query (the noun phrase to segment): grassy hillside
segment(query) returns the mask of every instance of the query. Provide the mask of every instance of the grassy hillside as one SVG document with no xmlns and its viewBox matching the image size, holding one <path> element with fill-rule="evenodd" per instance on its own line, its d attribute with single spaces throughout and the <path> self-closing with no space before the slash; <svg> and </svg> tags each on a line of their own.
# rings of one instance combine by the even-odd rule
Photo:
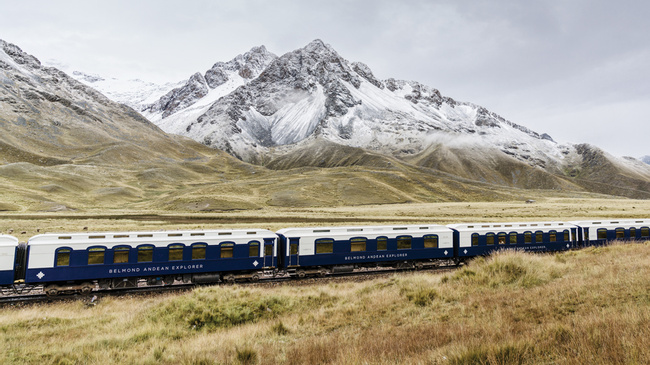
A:
<svg viewBox="0 0 650 365">
<path fill-rule="evenodd" d="M 189 293 L 117 298 L 103 297 L 93 306 L 87 300 L 0 309 L 1 362 L 6 363 L 73 364 L 102 364 L 107 362 L 145 364 L 453 364 L 638 364 L 650 362 L 650 350 L 646 344 L 650 334 L 650 243 L 599 248 L 551 255 L 535 255 L 507 252 L 473 262 L 460 270 L 444 273 L 405 273 L 359 282 L 333 280 L 323 283 L 304 281 L 299 284 L 214 286 L 196 289 Z"/>
<path fill-rule="evenodd" d="M 47 166 L 26 162 L 0 164 L 1 211 L 24 213 L 65 211 L 88 212 L 97 210 L 164 211 L 183 213 L 259 209 L 263 207 L 335 207 L 379 204 L 496 201 L 526 200 L 530 198 L 559 197 L 593 198 L 599 195 L 560 186 L 546 189 L 527 189 L 470 180 L 428 168 L 407 164 L 394 159 L 379 159 L 381 166 L 366 163 L 374 161 L 377 156 L 363 155 L 341 162 L 342 166 L 320 167 L 294 167 L 286 169 L 270 169 L 245 163 L 220 151 L 211 150 L 193 141 L 178 139 L 179 151 L 188 151 L 187 157 L 177 156 L 167 158 L 153 157 L 134 162 L 138 155 L 127 149 L 113 148 L 102 149 L 84 157 L 83 161 Z M 132 162 L 120 163 L 122 156 Z"/>
</svg>

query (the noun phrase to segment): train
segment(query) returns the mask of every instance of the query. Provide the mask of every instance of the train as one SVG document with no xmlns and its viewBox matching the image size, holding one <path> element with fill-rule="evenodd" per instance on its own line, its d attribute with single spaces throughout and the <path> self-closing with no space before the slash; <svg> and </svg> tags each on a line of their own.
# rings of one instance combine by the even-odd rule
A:
<svg viewBox="0 0 650 365">
<path fill-rule="evenodd" d="M 13 295 L 39 288 L 50 297 L 65 294 L 88 294 L 96 291 L 145 286 L 166 286 L 178 283 L 208 284 L 225 282 L 256 281 L 266 278 L 320 276 L 380 268 L 415 269 L 444 265 L 457 265 L 478 256 L 486 256 L 497 250 L 510 249 L 537 252 L 554 252 L 607 244 L 612 241 L 631 241 L 650 240 L 650 219 L 495 223 L 468 223 L 444 225 L 436 224 L 284 228 L 275 232 L 265 229 L 179 230 L 175 231 L 38 234 L 22 244 L 16 237 L 0 234 L 0 289 L 4 295 Z"/>
</svg>

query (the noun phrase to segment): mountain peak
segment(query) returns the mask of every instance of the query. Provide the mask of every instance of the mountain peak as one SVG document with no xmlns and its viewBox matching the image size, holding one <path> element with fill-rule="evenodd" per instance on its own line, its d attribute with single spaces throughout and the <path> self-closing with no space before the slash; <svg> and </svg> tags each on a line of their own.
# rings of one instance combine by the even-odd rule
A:
<svg viewBox="0 0 650 365">
<path fill-rule="evenodd" d="M 325 52 L 336 53 L 336 52 L 330 45 L 325 43 L 321 40 L 319 39 L 315 39 L 305 46 L 303 49 L 308 52 L 317 53 L 321 53 Z"/>
<path fill-rule="evenodd" d="M 243 78 L 249 80 L 258 76 L 268 64 L 278 57 L 269 51 L 263 46 L 254 47 L 248 52 L 239 55 L 227 62 L 218 62 L 213 65 L 211 69 L 206 72 L 205 78 L 209 86 L 213 89 L 225 83 L 233 76 L 228 74 L 236 73 Z"/>
<path fill-rule="evenodd" d="M 552 140 L 511 122 L 482 107 L 443 96 L 437 89 L 416 82 L 390 79 L 382 81 L 377 79 L 366 64 L 359 62 L 350 62 L 339 55 L 332 47 L 317 38 L 305 46 L 277 57 L 268 52 L 264 46 L 256 47 L 226 63 L 218 61 L 205 75 L 206 84 L 212 89 L 198 104 L 195 84 L 191 89 L 192 99 L 171 103 L 163 97 L 159 115 L 168 118 L 160 127 L 171 133 L 182 134 L 211 146 L 222 149 L 244 160 L 254 161 L 268 153 L 270 148 L 295 144 L 313 135 L 320 136 L 336 143 L 397 155 L 417 154 L 439 139 L 455 139 L 460 135 L 475 141 L 485 140 L 487 144 L 499 147 L 505 154 L 534 165 L 541 165 L 553 155 L 559 155 Z M 178 89 L 171 97 L 185 99 L 188 93 L 180 93 Z M 177 105 L 183 107 L 170 110 L 164 105 Z"/>
</svg>

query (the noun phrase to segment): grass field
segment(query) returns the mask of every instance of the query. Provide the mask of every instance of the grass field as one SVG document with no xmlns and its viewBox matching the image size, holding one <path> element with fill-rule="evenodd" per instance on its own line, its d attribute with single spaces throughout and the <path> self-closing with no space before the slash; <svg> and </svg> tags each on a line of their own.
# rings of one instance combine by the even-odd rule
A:
<svg viewBox="0 0 650 365">
<path fill-rule="evenodd" d="M 650 364 L 650 279 L 650 242 L 544 255 L 505 252 L 486 259 L 478 259 L 458 271 L 443 273 L 428 272 L 402 273 L 360 282 L 341 282 L 264 285 L 205 286 L 189 292 L 138 297 L 102 297 L 92 305 L 88 299 L 26 306 L 0 308 L 0 363 L 63 364 L 133 363 L 138 364 L 579 364 Z M 543 198 L 529 205 L 522 201 L 495 202 L 403 204 L 321 208 L 271 208 L 215 213 L 172 214 L 168 212 L 117 211 L 103 210 L 82 213 L 6 214 L 0 217 L 0 228 L 5 234 L 10 230 L 22 240 L 40 232 L 68 232 L 89 231 L 259 227 L 274 229 L 291 226 L 308 226 L 430 222 L 442 224 L 477 221 L 504 221 L 563 220 L 594 218 L 650 218 L 648 202 L 624 199 Z"/>
<path fill-rule="evenodd" d="M 85 300 L 0 309 L 0 361 L 4 363 L 55 364 L 95 364 L 118 363 L 151 364 L 639 364 L 650 363 L 650 349 L 647 345 L 650 332 L 650 243 L 594 248 L 552 255 L 532 255 L 515 252 L 504 252 L 488 258 L 476 260 L 460 270 L 439 274 L 427 272 L 396 274 L 390 277 L 359 282 L 302 283 L 298 286 L 283 284 L 271 287 L 243 285 L 203 287 L 184 294 L 163 294 L 146 297 L 103 297 L 94 306 Z"/>
<path fill-rule="evenodd" d="M 149 210 L 123 210 L 99 208 L 82 212 L 57 212 L 29 213 L 3 212 L 0 216 L 0 232 L 13 234 L 23 241 L 37 234 L 47 232 L 53 233 L 91 231 L 158 230 L 227 228 L 267 228 L 273 230 L 295 226 L 402 224 L 417 224 L 424 223 L 447 224 L 463 222 L 553 221 L 581 220 L 595 218 L 650 218 L 650 206 L 649 201 L 615 198 L 551 197 L 541 197 L 530 205 L 523 201 L 485 202 L 456 202 L 366 205 L 350 207 L 320 207 L 298 208 L 268 207 L 257 209 L 246 209 L 218 212 L 176 212 Z"/>
</svg>

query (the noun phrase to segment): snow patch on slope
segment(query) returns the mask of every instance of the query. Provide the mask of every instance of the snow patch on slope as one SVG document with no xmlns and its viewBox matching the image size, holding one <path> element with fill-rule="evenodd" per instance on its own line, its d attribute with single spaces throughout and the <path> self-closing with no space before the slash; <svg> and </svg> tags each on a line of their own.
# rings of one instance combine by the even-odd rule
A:
<svg viewBox="0 0 650 365">
<path fill-rule="evenodd" d="M 239 87 L 245 84 L 246 80 L 234 72 L 229 74 L 229 78 L 226 82 L 214 89 L 210 89 L 204 97 L 199 99 L 193 104 L 180 111 L 163 118 L 163 111 L 152 112 L 148 110 L 141 111 L 144 116 L 157 125 L 165 132 L 174 134 L 187 135 L 188 126 L 196 121 L 198 117 L 207 112 L 212 105 L 221 98 L 229 94 Z"/>
</svg>

